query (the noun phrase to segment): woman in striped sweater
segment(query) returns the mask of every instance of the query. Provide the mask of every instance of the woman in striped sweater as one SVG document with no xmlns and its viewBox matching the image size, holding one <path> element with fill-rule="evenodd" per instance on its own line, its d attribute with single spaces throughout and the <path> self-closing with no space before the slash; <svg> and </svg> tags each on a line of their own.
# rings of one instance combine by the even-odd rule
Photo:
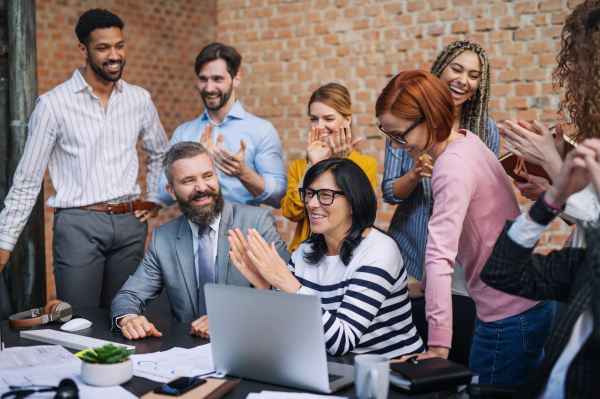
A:
<svg viewBox="0 0 600 399">
<path fill-rule="evenodd" d="M 350 351 L 357 353 L 377 353 L 393 358 L 408 354 L 424 352 L 424 346 L 412 321 L 411 307 L 407 289 L 407 275 L 399 250 L 393 239 L 373 227 L 376 215 L 376 197 L 367 177 L 360 167 L 348 159 L 327 159 L 316 164 L 307 171 L 299 193 L 306 209 L 312 234 L 293 254 L 288 264 L 277 254 L 273 242 L 270 246 L 255 230 L 249 230 L 245 239 L 241 231 L 230 231 L 231 257 L 233 263 L 255 287 L 267 289 L 272 286 L 286 292 L 322 297 L 323 321 L 327 349 L 330 354 L 340 356 Z"/>
</svg>

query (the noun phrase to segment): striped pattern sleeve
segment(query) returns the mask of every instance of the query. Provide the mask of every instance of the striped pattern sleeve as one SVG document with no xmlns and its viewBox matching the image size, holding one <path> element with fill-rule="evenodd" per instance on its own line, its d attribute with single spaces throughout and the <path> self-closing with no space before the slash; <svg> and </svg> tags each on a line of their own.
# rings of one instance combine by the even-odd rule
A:
<svg viewBox="0 0 600 399">
<path fill-rule="evenodd" d="M 395 198 L 393 192 L 393 186 L 396 180 L 410 171 L 414 165 L 414 161 L 401 148 L 395 149 L 390 146 L 389 139 L 386 139 L 384 166 L 382 185 L 383 198 L 386 203 L 395 204 L 403 202 L 403 200 Z"/>
<path fill-rule="evenodd" d="M 146 200 L 163 205 L 159 192 L 159 182 L 162 172 L 162 163 L 168 149 L 168 140 L 155 106 L 148 95 L 146 107 L 145 116 L 139 136 L 141 140 L 141 147 L 147 154 L 147 174 L 146 181 L 147 187 Z"/>
<path fill-rule="evenodd" d="M 13 250 L 37 199 L 54 144 L 56 140 L 56 120 L 51 109 L 42 98 L 38 98 L 29 122 L 28 135 L 22 156 L 15 172 L 11 189 L 6 197 L 3 210 L 0 214 L 0 248 L 9 251 Z"/>
<path fill-rule="evenodd" d="M 390 275 L 387 271 L 377 267 L 369 266 L 362 266 L 353 273 L 351 279 L 330 285 L 319 285 L 297 277 L 302 286 L 299 293 L 306 294 L 312 291 L 318 291 L 323 294 L 322 299 L 323 305 L 322 314 L 325 334 L 326 348 L 331 355 L 340 356 L 354 349 L 368 329 L 381 308 L 383 303 L 390 295 L 399 277 Z M 336 311 L 325 310 L 326 304 L 334 302 L 342 302 Z M 344 294 L 340 296 L 328 296 L 327 292 L 336 292 L 341 287 L 345 288 Z M 294 274 L 294 263 L 290 260 L 290 269 Z"/>
<path fill-rule="evenodd" d="M 168 141 L 157 112 L 147 91 L 122 81 L 116 82 L 106 107 L 83 78 L 80 70 L 75 70 L 73 78 L 39 97 L 30 119 L 27 141 L 13 180 L 13 185 L 5 201 L 5 207 L 0 217 L 0 248 L 12 251 L 35 203 L 46 168 L 48 167 L 56 193 L 49 198 L 45 205 L 56 208 L 69 208 L 108 202 L 128 202 L 136 200 L 141 192 L 137 179 L 140 166 L 136 147 L 137 139 L 141 139 L 142 147 L 148 154 L 147 199 L 160 205 L 158 186 L 161 164 L 167 149 Z"/>
<path fill-rule="evenodd" d="M 492 119 L 488 117 L 486 128 L 486 140 L 487 140 L 485 144 L 489 147 L 496 156 L 497 158 L 499 155 L 501 142 L 501 138 L 497 127 L 497 123 Z"/>
</svg>

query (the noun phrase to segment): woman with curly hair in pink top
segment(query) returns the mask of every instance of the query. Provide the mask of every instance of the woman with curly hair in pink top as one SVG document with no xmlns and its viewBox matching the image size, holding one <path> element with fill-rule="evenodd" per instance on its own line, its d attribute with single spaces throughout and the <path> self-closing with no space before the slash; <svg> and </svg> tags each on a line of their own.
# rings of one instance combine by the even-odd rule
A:
<svg viewBox="0 0 600 399">
<path fill-rule="evenodd" d="M 428 228 L 429 233 L 425 253 L 425 274 L 421 283 L 411 287 L 412 296 L 426 295 L 426 315 L 429 326 L 428 351 L 419 357 L 448 356 L 452 337 L 451 277 L 455 260 L 462 265 L 467 284 L 467 291 L 476 304 L 478 322 L 470 355 L 469 368 L 480 376 L 480 384 L 518 386 L 544 356 L 543 346 L 549 336 L 554 308 L 554 302 L 538 302 L 503 293 L 490 287 L 481 281 L 480 274 L 507 219 L 512 220 L 520 214 L 514 191 L 506 174 L 495 156 L 476 135 L 466 129 L 454 130 L 454 105 L 448 86 L 433 75 L 424 71 L 408 71 L 395 76 L 383 90 L 376 103 L 376 114 L 379 121 L 379 129 L 388 137 L 393 148 L 402 148 L 414 160 L 427 153 L 435 162 L 432 177 L 434 205 Z"/>
</svg>

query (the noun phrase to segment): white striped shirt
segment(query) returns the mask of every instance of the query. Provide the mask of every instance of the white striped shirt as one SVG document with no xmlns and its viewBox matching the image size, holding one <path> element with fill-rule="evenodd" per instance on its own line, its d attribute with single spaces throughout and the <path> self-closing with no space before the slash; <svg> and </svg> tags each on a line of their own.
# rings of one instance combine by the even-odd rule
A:
<svg viewBox="0 0 600 399">
<path fill-rule="evenodd" d="M 75 71 L 71 79 L 38 98 L 29 123 L 29 131 L 23 154 L 15 173 L 12 186 L 6 198 L 3 211 L 0 215 L 0 248 L 12 251 L 32 209 L 39 193 L 46 168 L 48 168 L 56 192 L 45 202 L 48 207 L 65 208 L 93 205 L 97 203 L 134 201 L 142 191 L 137 183 L 139 163 L 136 147 L 138 137 L 147 155 L 147 200 L 162 205 L 158 192 L 158 184 L 164 156 L 168 148 L 168 140 L 148 92 L 140 87 L 130 85 L 121 80 L 116 82 L 105 111 L 101 100 L 92 93 L 92 88 L 82 77 L 83 68 Z"/>
<path fill-rule="evenodd" d="M 304 261 L 304 253 L 310 249 L 310 244 L 304 243 L 293 253 L 288 265 L 290 269 L 302 285 L 298 293 L 321 297 L 326 346 L 329 353 L 336 356 L 340 356 L 348 352 L 382 354 L 390 358 L 395 358 L 403 355 L 424 352 L 425 348 L 412 321 L 411 305 L 407 288 L 407 274 L 399 251 L 393 239 L 373 228 L 365 239 L 355 249 L 350 263 L 346 267 L 338 256 L 327 256 L 314 266 Z"/>
</svg>

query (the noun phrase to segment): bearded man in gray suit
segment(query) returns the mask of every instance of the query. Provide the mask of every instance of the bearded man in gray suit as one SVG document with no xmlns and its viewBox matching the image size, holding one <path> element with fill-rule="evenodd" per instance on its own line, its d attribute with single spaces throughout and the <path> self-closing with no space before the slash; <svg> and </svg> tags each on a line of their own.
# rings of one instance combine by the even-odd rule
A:
<svg viewBox="0 0 600 399">
<path fill-rule="evenodd" d="M 114 298 L 111 305 L 111 317 L 114 329 L 119 329 L 127 339 L 138 339 L 150 336 L 161 337 L 161 333 L 142 314 L 149 302 L 158 297 L 164 287 L 167 291 L 174 321 L 191 323 L 190 334 L 209 339 L 208 324 L 204 299 L 204 284 L 208 282 L 250 287 L 251 285 L 232 263 L 229 256 L 230 246 L 228 239 L 228 231 L 238 228 L 243 232 L 255 228 L 269 242 L 274 242 L 280 256 L 287 260 L 290 255 L 277 230 L 275 218 L 271 210 L 230 202 L 222 197 L 211 154 L 198 142 L 182 142 L 175 145 L 168 151 L 163 164 L 168 183 L 166 187 L 171 197 L 177 201 L 183 215 L 154 230 L 149 247 L 138 269 L 127 281 Z"/>
</svg>

